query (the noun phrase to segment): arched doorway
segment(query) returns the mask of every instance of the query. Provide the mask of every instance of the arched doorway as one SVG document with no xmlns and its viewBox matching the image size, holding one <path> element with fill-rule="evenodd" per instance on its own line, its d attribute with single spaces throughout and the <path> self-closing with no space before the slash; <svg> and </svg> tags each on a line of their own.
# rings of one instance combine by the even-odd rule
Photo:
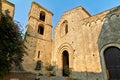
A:
<svg viewBox="0 0 120 80">
<path fill-rule="evenodd" d="M 106 70 L 108 77 L 108 79 L 111 80 L 120 80 L 120 49 L 116 47 L 115 47 L 111 46 L 113 47 L 108 47 L 104 52 L 104 57 L 106 65 L 107 71 Z"/>
<path fill-rule="evenodd" d="M 62 56 L 63 70 L 63 76 L 67 76 L 70 75 L 66 73 L 66 68 L 69 68 L 69 55 L 68 51 L 64 50 L 66 51 L 63 51 Z"/>
</svg>

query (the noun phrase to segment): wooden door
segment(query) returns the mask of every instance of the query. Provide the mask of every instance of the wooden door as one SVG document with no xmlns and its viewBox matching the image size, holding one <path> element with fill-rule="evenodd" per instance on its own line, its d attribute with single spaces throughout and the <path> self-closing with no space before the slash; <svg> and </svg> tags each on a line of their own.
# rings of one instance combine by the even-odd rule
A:
<svg viewBox="0 0 120 80">
<path fill-rule="evenodd" d="M 64 50 L 66 51 L 63 51 L 63 57 L 62 55 L 63 59 L 62 57 L 63 61 L 63 76 L 68 76 L 68 74 L 66 74 L 65 67 L 68 67 L 69 69 L 69 56 L 68 51 Z"/>
<path fill-rule="evenodd" d="M 107 73 L 108 72 L 107 74 L 109 75 L 109 80 L 120 80 L 120 49 L 116 47 L 111 47 L 107 48 L 104 52 L 104 56 L 107 69 Z"/>
</svg>

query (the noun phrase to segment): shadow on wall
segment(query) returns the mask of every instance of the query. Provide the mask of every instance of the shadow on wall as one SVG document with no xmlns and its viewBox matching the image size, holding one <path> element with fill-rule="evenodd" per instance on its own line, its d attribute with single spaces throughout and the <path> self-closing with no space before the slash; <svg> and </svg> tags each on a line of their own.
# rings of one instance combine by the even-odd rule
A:
<svg viewBox="0 0 120 80">
<path fill-rule="evenodd" d="M 105 20 L 104 20 L 103 24 L 98 40 L 98 44 L 100 56 L 102 67 L 102 69 L 104 77 L 105 80 L 109 80 L 110 78 L 110 80 L 114 79 L 119 80 L 120 78 L 120 65 L 118 61 L 116 60 L 120 60 L 119 53 L 120 55 L 120 6 L 117 7 L 112 9 L 111 9 L 109 13 L 105 16 Z M 106 52 L 106 50 L 108 50 L 109 48 L 109 51 Z M 106 56 L 105 56 L 106 54 L 110 54 Z"/>
<path fill-rule="evenodd" d="M 99 37 L 98 41 L 99 51 L 106 45 L 112 43 L 118 43 L 119 45 L 120 41 L 120 6 L 119 6 L 115 8 L 114 8 L 111 10 L 110 11 L 106 16 L 104 21 L 103 24 Z"/>
<path fill-rule="evenodd" d="M 104 80 L 102 74 L 100 73 L 86 72 L 72 72 L 72 76 L 73 80 Z M 22 72 L 11 72 L 2 79 L 5 80 L 13 80 L 11 79 L 20 80 L 35 80 L 37 76 L 37 75 L 34 74 L 29 72 L 24 72 L 20 71 Z M 42 77 L 46 77 L 42 79 L 42 78 L 39 79 L 42 80 L 52 80 L 50 79 L 54 78 L 54 80 L 61 80 L 62 78 L 66 78 L 67 77 L 59 76 L 54 76 L 48 77 L 45 75 L 43 75 L 38 77 Z M 67 80 L 65 79 L 64 79 L 63 80 Z"/>
<path fill-rule="evenodd" d="M 35 80 L 36 76 L 37 75 L 29 72 L 20 71 L 22 72 L 17 71 L 19 72 L 11 72 L 7 75 L 4 75 L 6 76 L 2 79 L 5 80 Z"/>
<path fill-rule="evenodd" d="M 95 72 L 82 72 L 72 71 L 71 75 L 73 79 L 78 80 L 98 80 L 96 79 L 100 80 L 104 80 L 103 77 L 102 72 L 99 73 Z"/>
</svg>

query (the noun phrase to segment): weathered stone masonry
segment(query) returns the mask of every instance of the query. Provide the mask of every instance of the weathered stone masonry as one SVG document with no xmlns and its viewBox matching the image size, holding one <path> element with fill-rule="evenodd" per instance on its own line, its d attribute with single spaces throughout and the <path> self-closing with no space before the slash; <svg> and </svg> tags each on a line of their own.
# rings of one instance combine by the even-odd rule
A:
<svg viewBox="0 0 120 80">
<path fill-rule="evenodd" d="M 59 76 L 63 76 L 65 75 L 62 67 L 69 66 L 69 68 L 72 68 L 72 74 L 73 78 L 75 78 L 83 80 L 94 80 L 98 78 L 99 80 L 103 80 L 112 79 L 112 75 L 111 77 L 110 74 L 117 74 L 115 73 L 110 73 L 108 67 L 105 66 L 109 64 L 104 60 L 105 58 L 103 54 L 104 54 L 105 50 L 111 46 L 115 47 L 120 48 L 120 44 L 119 46 L 120 41 L 119 36 L 120 38 L 120 24 L 119 22 L 120 18 L 119 16 L 120 8 L 118 7 L 111 9 L 96 15 L 92 16 L 83 8 L 81 7 L 80 6 L 65 12 L 61 17 L 54 29 L 53 40 L 52 37 L 52 17 L 53 13 L 39 5 L 38 3 L 34 2 L 33 1 L 28 17 L 29 17 L 28 22 L 26 29 L 25 45 L 29 48 L 26 50 L 28 53 L 28 55 L 25 55 L 23 65 L 24 69 L 31 72 L 38 73 L 41 71 L 45 74 L 45 70 L 44 67 L 49 64 L 55 65 L 56 67 L 56 75 Z M 39 70 L 35 70 L 36 65 L 37 61 L 42 61 L 42 68 Z"/>
</svg>

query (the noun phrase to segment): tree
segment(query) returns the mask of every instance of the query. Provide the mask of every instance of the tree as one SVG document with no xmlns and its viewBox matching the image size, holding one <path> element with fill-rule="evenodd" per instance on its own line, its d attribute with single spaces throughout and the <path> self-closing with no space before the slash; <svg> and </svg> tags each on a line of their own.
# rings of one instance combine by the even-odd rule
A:
<svg viewBox="0 0 120 80">
<path fill-rule="evenodd" d="M 24 54 L 22 53 L 25 53 L 25 49 L 24 51 L 25 46 L 23 44 L 23 38 L 22 33 L 20 29 L 20 25 L 17 23 L 13 21 L 13 20 L 9 15 L 8 13 L 7 15 L 7 10 L 4 15 L 3 13 L 1 17 L 1 21 L 2 23 L 0 25 L 0 77 L 7 73 L 12 69 L 12 65 L 15 64 L 17 66 L 19 66 L 22 61 L 22 58 Z"/>
</svg>

